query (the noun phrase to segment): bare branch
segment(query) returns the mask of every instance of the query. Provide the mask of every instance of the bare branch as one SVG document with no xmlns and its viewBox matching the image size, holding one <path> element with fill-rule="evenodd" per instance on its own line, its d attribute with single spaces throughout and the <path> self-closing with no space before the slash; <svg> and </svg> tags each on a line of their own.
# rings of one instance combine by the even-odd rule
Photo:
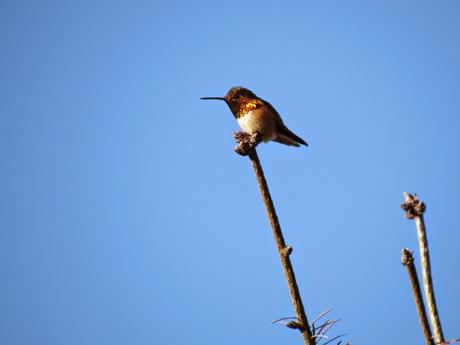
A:
<svg viewBox="0 0 460 345">
<path fill-rule="evenodd" d="M 252 163 L 260 189 L 277 247 L 291 296 L 292 301 L 297 317 L 297 321 L 292 321 L 287 324 L 288 327 L 299 329 L 304 339 L 305 345 L 315 345 L 315 340 L 313 337 L 304 308 L 299 289 L 296 280 L 294 272 L 290 259 L 290 255 L 292 251 L 292 247 L 287 246 L 284 239 L 273 202 L 269 190 L 258 155 L 255 148 L 261 139 L 256 135 L 252 136 L 244 133 L 233 134 L 238 142 L 235 151 L 242 155 L 248 155 Z"/>
<path fill-rule="evenodd" d="M 420 201 L 416 194 L 412 195 L 404 192 L 404 202 L 401 206 L 402 209 L 406 211 L 406 218 L 415 220 L 417 231 L 420 253 L 423 279 L 424 283 L 424 289 L 426 298 L 435 340 L 436 344 L 442 344 L 445 342 L 440 320 L 437 309 L 431 272 L 429 251 L 425 224 L 423 215 L 426 208 L 424 203 Z"/>
<path fill-rule="evenodd" d="M 431 332 L 424 304 L 420 286 L 412 253 L 413 252 L 405 247 L 402 251 L 402 264 L 406 267 L 409 277 L 409 279 L 414 297 L 417 311 L 419 318 L 421 326 L 427 345 L 434 345 Z"/>
</svg>

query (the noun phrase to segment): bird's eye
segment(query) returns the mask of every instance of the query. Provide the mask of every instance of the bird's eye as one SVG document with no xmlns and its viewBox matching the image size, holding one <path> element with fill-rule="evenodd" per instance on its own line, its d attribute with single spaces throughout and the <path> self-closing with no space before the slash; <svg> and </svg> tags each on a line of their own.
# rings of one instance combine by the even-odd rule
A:
<svg viewBox="0 0 460 345">
<path fill-rule="evenodd" d="M 232 98 L 235 100 L 241 98 L 241 95 L 239 94 L 236 95 Z"/>
</svg>

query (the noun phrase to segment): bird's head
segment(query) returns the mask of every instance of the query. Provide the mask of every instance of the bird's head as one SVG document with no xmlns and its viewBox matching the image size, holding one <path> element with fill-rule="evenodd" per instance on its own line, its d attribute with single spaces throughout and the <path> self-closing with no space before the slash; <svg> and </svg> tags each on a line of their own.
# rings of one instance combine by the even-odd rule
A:
<svg viewBox="0 0 460 345">
<path fill-rule="evenodd" d="M 258 98 L 252 91 L 246 88 L 240 86 L 236 86 L 231 88 L 224 97 L 202 97 L 201 100 L 221 100 L 225 101 L 230 108 L 233 114 L 236 116 L 240 110 L 240 108 L 250 101 Z"/>
</svg>

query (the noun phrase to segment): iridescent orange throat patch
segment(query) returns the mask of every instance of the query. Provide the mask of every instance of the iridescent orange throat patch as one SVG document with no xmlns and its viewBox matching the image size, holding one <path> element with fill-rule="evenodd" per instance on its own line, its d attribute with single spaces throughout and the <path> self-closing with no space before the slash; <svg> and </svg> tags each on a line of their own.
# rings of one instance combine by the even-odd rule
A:
<svg viewBox="0 0 460 345">
<path fill-rule="evenodd" d="M 242 102 L 236 115 L 237 118 L 241 117 L 248 113 L 249 112 L 258 108 L 260 104 L 254 101 L 250 101 L 246 102 Z"/>
</svg>

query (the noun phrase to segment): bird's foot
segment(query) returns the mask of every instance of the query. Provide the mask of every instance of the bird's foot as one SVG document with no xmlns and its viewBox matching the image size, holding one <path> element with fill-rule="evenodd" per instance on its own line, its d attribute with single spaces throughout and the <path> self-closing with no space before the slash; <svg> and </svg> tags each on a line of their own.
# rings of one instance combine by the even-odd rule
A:
<svg viewBox="0 0 460 345">
<path fill-rule="evenodd" d="M 257 132 L 253 134 L 252 135 L 244 132 L 234 132 L 233 135 L 237 142 L 237 146 L 235 147 L 235 151 L 239 154 L 243 156 L 245 156 L 249 154 L 262 140 L 261 135 Z"/>
</svg>

